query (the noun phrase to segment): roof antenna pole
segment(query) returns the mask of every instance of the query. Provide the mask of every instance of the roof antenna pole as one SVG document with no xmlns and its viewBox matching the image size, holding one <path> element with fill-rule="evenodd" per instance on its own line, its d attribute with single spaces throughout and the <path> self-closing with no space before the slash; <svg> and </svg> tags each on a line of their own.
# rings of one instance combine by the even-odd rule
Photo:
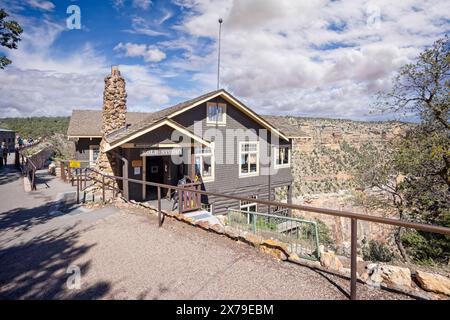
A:
<svg viewBox="0 0 450 320">
<path fill-rule="evenodd" d="M 222 18 L 219 18 L 218 23 L 219 21 L 219 31 L 218 48 L 218 61 L 217 78 L 217 90 L 219 90 L 220 80 L 220 63 L 221 45 L 221 27 L 223 22 Z"/>
</svg>

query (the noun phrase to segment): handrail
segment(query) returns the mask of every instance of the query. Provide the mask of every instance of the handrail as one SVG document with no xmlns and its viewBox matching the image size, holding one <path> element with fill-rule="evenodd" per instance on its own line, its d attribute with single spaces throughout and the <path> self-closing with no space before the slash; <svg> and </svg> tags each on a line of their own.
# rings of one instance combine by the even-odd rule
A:
<svg viewBox="0 0 450 320">
<path fill-rule="evenodd" d="M 301 205 L 258 199 L 249 198 L 200 190 L 195 190 L 195 192 L 203 195 L 221 197 L 234 200 L 246 201 L 250 201 L 261 204 L 275 206 L 281 206 L 287 208 L 323 214 L 367 221 L 377 223 L 387 224 L 401 227 L 410 228 L 427 232 L 437 233 L 446 235 L 450 235 L 450 228 L 427 224 L 404 221 L 396 219 L 368 215 L 346 211 L 342 211 L 331 209 Z M 114 176 L 101 173 L 91 168 L 85 168 L 88 170 L 105 177 L 105 178 L 114 179 L 151 186 L 174 189 L 184 191 L 183 187 L 139 180 L 130 178 L 126 179 L 122 177 Z"/>
<path fill-rule="evenodd" d="M 270 206 L 281 206 L 286 208 L 335 216 L 340 217 L 349 218 L 351 222 L 351 226 L 350 277 L 351 282 L 350 287 L 350 299 L 355 300 L 356 296 L 357 270 L 357 221 L 359 220 L 390 225 L 418 230 L 446 235 L 450 235 L 450 228 L 439 226 L 413 222 L 403 221 L 396 219 L 361 214 L 348 211 L 341 211 L 330 209 L 293 204 L 257 199 L 252 199 L 239 196 L 218 193 L 199 190 L 190 190 L 191 192 L 202 195 L 211 196 L 243 201 L 249 201 Z M 162 224 L 161 195 L 161 188 L 185 191 L 186 189 L 181 186 L 176 186 L 121 177 L 104 174 L 91 168 L 85 168 L 86 172 L 91 171 L 102 176 L 103 190 L 103 199 L 105 199 L 105 178 L 115 180 L 120 180 L 126 183 L 134 183 L 157 187 L 158 193 L 158 214 L 159 226 L 163 225 Z M 77 173 L 77 180 L 79 185 L 79 173 Z M 181 210 L 180 204 L 178 209 Z"/>
</svg>

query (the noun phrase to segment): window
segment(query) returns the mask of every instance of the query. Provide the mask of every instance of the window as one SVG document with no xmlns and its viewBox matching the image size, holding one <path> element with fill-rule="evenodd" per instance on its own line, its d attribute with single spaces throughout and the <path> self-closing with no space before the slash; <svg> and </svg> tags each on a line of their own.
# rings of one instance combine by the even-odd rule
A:
<svg viewBox="0 0 450 320">
<path fill-rule="evenodd" d="M 212 210 L 212 204 L 206 203 L 201 203 L 201 208 L 206 211 L 212 214 L 213 213 Z"/>
<path fill-rule="evenodd" d="M 290 151 L 291 153 L 289 146 L 278 146 L 280 147 L 275 147 L 275 168 L 284 167 L 289 167 L 290 165 Z"/>
<path fill-rule="evenodd" d="M 219 124 L 223 125 L 226 124 L 226 104 L 220 103 L 214 103 L 208 102 L 207 105 L 207 124 Z"/>
<path fill-rule="evenodd" d="M 246 212 L 257 212 L 257 203 L 249 201 L 240 201 L 240 210 Z M 247 214 L 247 223 L 251 223 L 253 222 L 253 218 L 251 218 L 255 215 Z M 257 196 L 252 196 L 249 198 L 256 199 L 257 199 Z"/>
<path fill-rule="evenodd" d="M 239 149 L 239 176 L 251 176 L 258 175 L 259 171 L 259 161 L 258 146 L 258 142 L 241 142 Z"/>
<path fill-rule="evenodd" d="M 200 177 L 202 177 L 203 181 L 210 181 L 214 180 L 214 161 L 212 148 L 203 146 L 194 148 L 195 166 L 195 174 Z"/>
<path fill-rule="evenodd" d="M 89 153 L 89 157 L 90 165 L 91 167 L 95 166 L 95 164 L 99 154 L 99 146 L 97 145 L 91 145 L 90 148 Z"/>
</svg>

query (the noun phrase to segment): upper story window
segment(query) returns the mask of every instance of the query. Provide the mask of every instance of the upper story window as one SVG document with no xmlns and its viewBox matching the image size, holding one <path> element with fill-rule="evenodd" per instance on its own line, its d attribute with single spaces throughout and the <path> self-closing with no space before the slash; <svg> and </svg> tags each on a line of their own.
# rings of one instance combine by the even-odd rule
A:
<svg viewBox="0 0 450 320">
<path fill-rule="evenodd" d="M 216 124 L 225 125 L 226 123 L 226 104 L 222 103 L 218 103 L 208 102 L 207 105 L 207 124 Z"/>
<path fill-rule="evenodd" d="M 202 147 L 194 147 L 195 170 L 195 174 L 200 177 L 201 177 L 203 181 L 210 181 L 214 180 L 214 159 L 213 150 L 209 147 L 202 146 Z"/>
<path fill-rule="evenodd" d="M 239 149 L 239 176 L 245 177 L 246 176 L 251 176 L 258 175 L 259 171 L 259 161 L 258 142 L 240 142 Z"/>
<path fill-rule="evenodd" d="M 285 167 L 289 167 L 290 165 L 291 151 L 289 147 L 290 146 L 277 146 L 279 147 L 275 147 L 275 168 Z"/>
</svg>

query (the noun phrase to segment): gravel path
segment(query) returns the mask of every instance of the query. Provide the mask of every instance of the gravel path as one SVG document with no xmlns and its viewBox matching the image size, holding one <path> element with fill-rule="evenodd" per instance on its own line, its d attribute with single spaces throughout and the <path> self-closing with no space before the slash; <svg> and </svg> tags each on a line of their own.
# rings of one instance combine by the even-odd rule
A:
<svg viewBox="0 0 450 320">
<path fill-rule="evenodd" d="M 42 189 L 32 193 L 24 193 L 21 181 L 13 171 L 8 171 L 9 177 L 0 184 L 0 199 L 3 203 L 0 212 L 0 299 L 57 299 L 61 298 L 108 299 L 347 299 L 348 281 L 335 276 L 319 273 L 308 268 L 276 260 L 247 245 L 167 218 L 162 228 L 158 228 L 156 218 L 140 210 L 119 210 L 113 207 L 92 210 L 68 209 L 62 214 L 52 215 L 49 206 L 60 186 L 48 179 L 52 190 Z M 362 299 L 405 299 L 405 296 L 359 285 L 358 297 Z M 67 282 L 78 267 L 81 273 L 81 285 L 79 289 L 68 289 Z M 1 175 L 5 176 L 6 171 L 2 170 Z"/>
</svg>

